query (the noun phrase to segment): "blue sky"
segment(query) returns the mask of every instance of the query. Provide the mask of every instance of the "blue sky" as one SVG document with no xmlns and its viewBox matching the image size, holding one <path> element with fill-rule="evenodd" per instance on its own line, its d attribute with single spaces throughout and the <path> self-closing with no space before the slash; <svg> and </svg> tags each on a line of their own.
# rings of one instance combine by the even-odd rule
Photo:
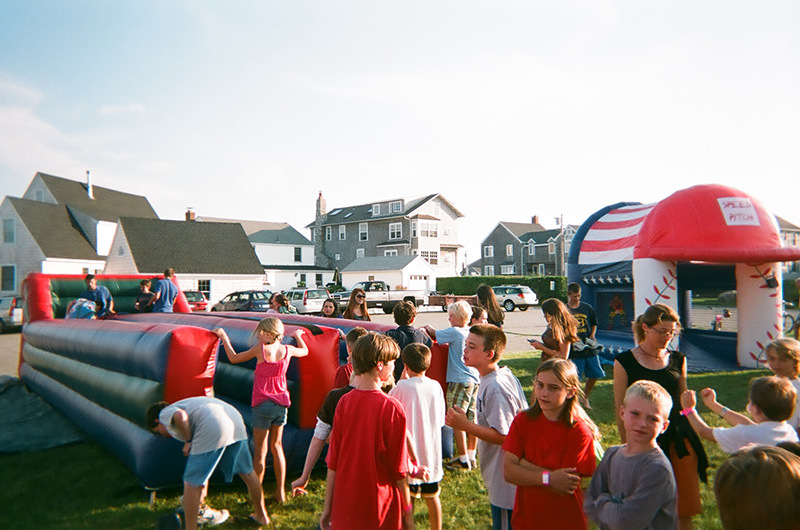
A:
<svg viewBox="0 0 800 530">
<path fill-rule="evenodd" d="M 324 192 L 329 208 L 440 192 L 466 215 L 459 229 L 470 260 L 478 258 L 478 245 L 498 221 L 527 222 L 535 213 L 549 229 L 562 212 L 567 223 L 579 224 L 601 207 L 620 201 L 654 202 L 695 183 L 722 183 L 749 193 L 777 214 L 799 225 L 800 165 L 800 6 L 797 2 L 678 1 L 674 2 L 609 1 L 387 2 L 225 1 L 65 1 L 5 0 L 0 7 L 0 193 L 19 197 L 37 170 L 82 181 L 90 168 L 95 184 L 147 196 L 162 219 L 179 219 L 190 206 L 200 215 L 291 222 L 298 230 L 313 220 L 316 193 Z"/>
</svg>

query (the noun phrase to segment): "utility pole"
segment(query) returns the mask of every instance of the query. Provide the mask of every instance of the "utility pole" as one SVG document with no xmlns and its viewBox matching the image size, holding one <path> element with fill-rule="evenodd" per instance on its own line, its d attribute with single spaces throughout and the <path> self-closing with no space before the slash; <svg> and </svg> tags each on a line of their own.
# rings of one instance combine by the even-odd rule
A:
<svg viewBox="0 0 800 530">
<path fill-rule="evenodd" d="M 564 230 L 563 214 L 562 214 L 554 219 L 559 223 L 560 232 L 559 233 L 558 265 L 557 268 L 557 272 L 562 276 L 566 275 L 565 265 L 565 261 L 564 257 L 565 255 L 564 240 Z"/>
</svg>

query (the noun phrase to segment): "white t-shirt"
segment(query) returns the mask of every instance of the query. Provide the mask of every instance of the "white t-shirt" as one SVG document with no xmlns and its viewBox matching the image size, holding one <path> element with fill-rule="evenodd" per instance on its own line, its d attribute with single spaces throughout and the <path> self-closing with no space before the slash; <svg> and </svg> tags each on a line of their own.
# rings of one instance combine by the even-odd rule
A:
<svg viewBox="0 0 800 530">
<path fill-rule="evenodd" d="M 797 394 L 795 410 L 793 416 L 786 422 L 791 425 L 796 429 L 800 428 L 800 379 L 791 379 L 789 380 L 795 389 Z"/>
<path fill-rule="evenodd" d="M 185 442 L 180 433 L 172 422 L 173 415 L 180 409 L 184 410 L 188 415 L 191 434 L 191 441 L 190 454 L 201 454 L 225 447 L 235 442 L 247 439 L 246 429 L 240 413 L 231 405 L 218 399 L 209 397 L 194 397 L 178 401 L 164 408 L 159 415 L 159 420 L 173 438 Z"/>
<path fill-rule="evenodd" d="M 399 380 L 396 385 L 388 394 L 400 401 L 406 413 L 407 429 L 411 434 L 418 459 L 418 464 L 429 468 L 431 475 L 428 482 L 439 482 L 443 479 L 441 437 L 441 430 L 443 426 L 446 412 L 444 394 L 439 383 L 427 377 L 423 376 Z M 409 484 L 419 484 L 424 481 L 413 478 L 408 478 Z"/>
<path fill-rule="evenodd" d="M 798 435 L 796 430 L 786 422 L 767 421 L 756 424 L 737 425 L 729 428 L 718 427 L 713 429 L 713 436 L 724 452 L 733 453 L 751 445 L 761 445 L 774 446 L 782 442 L 798 442 Z"/>
</svg>

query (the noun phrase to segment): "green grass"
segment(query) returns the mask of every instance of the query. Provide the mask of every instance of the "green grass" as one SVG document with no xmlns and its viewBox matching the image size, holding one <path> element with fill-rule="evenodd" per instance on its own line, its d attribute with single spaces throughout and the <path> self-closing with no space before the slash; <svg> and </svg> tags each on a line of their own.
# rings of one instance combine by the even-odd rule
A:
<svg viewBox="0 0 800 530">
<path fill-rule="evenodd" d="M 94 443 L 83 443 L 38 452 L 0 455 L 0 504 L 3 508 L 2 529 L 53 529 L 70 530 L 103 528 L 122 529 L 152 529 L 161 515 L 171 513 L 178 506 L 179 489 L 159 491 L 152 509 L 148 508 L 149 494 L 141 488 L 130 471 L 102 447 Z M 446 529 L 482 529 L 491 527 L 487 493 L 478 472 L 466 473 L 446 473 L 442 486 L 443 522 Z M 316 471 L 308 485 L 309 496 L 291 500 L 285 505 L 267 504 L 273 523 L 269 528 L 286 529 L 315 529 L 324 501 L 324 471 Z M 765 372 L 744 371 L 740 372 L 689 375 L 689 387 L 696 390 L 709 386 L 716 389 L 719 401 L 735 410 L 744 411 L 747 400 L 747 386 L 750 379 Z M 246 522 L 250 509 L 244 485 L 237 479 L 232 486 L 212 485 L 209 497 L 209 505 L 230 509 L 233 519 L 224 528 L 254 528 Z M 620 443 L 613 412 L 612 383 L 610 377 L 599 381 L 592 395 L 592 416 L 603 434 L 603 446 Z M 696 529 L 721 529 L 712 490 L 713 474 L 726 457 L 714 444 L 705 443 L 711 466 L 708 486 L 701 485 L 704 512 L 694 520 Z M 502 362 L 512 368 L 529 396 L 532 386 L 532 376 L 539 362 L 529 353 L 510 355 Z M 429 528 L 424 502 L 418 502 L 415 517 L 418 528 Z M 711 426 L 722 425 L 721 419 L 705 410 L 700 411 Z M 274 490 L 274 483 L 265 482 L 265 493 L 269 499 Z"/>
</svg>

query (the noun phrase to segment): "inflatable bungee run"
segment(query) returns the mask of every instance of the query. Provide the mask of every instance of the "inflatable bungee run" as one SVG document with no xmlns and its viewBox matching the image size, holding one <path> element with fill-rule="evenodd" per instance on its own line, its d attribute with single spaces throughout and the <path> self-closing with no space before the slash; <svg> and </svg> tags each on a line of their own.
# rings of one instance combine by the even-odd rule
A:
<svg viewBox="0 0 800 530">
<path fill-rule="evenodd" d="M 185 460 L 180 442 L 150 432 L 146 425 L 146 412 L 150 405 L 161 400 L 172 402 L 195 396 L 215 396 L 238 408 L 250 432 L 250 408 L 255 360 L 235 365 L 230 364 L 213 329 L 225 328 L 235 350 L 242 351 L 254 345 L 253 331 L 266 314 L 234 312 L 193 313 L 180 290 L 172 313 L 132 314 L 141 279 L 161 279 L 153 276 L 129 275 L 97 276 L 98 284 L 110 289 L 117 314 L 104 320 L 64 320 L 67 305 L 86 289 L 83 275 L 51 275 L 32 272 L 23 283 L 24 319 L 20 351 L 19 378 L 125 464 L 145 489 L 153 490 L 181 485 Z M 341 362 L 346 362 L 346 348 L 339 335 L 357 326 L 382 333 L 394 326 L 342 319 L 270 314 L 281 319 L 285 326 L 284 343 L 294 344 L 294 331 L 303 328 L 309 356 L 291 359 L 287 377 L 292 402 L 282 439 L 289 474 L 301 472 L 321 404 L 333 385 L 335 372 Z M 429 375 L 444 385 L 448 347 L 435 344 Z M 271 455 L 267 456 L 267 467 L 271 466 Z"/>
</svg>

